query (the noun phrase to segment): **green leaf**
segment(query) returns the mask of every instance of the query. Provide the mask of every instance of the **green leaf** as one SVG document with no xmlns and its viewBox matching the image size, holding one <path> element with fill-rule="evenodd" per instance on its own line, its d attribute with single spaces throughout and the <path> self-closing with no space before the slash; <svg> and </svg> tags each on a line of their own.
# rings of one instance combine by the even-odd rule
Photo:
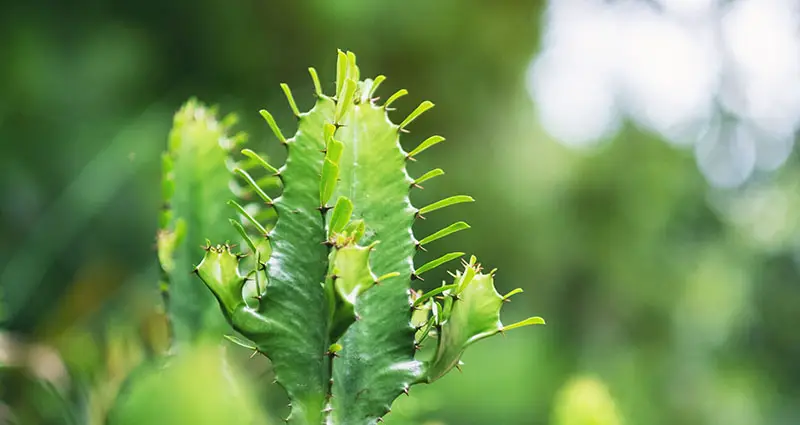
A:
<svg viewBox="0 0 800 425">
<path fill-rule="evenodd" d="M 253 218 L 251 214 L 246 211 L 245 208 L 235 201 L 229 200 L 227 205 L 234 207 L 239 214 L 240 214 L 254 226 L 260 234 L 264 235 L 268 234 L 266 230 L 258 221 Z"/>
<path fill-rule="evenodd" d="M 436 168 L 436 169 L 430 171 L 426 173 L 414 180 L 413 184 L 418 185 L 432 178 L 443 175 L 444 171 L 440 168 Z"/>
<path fill-rule="evenodd" d="M 336 90 L 335 95 L 338 99 L 340 96 L 344 87 L 347 76 L 347 69 L 348 65 L 347 56 L 345 53 L 338 49 L 337 55 L 336 80 Z"/>
<path fill-rule="evenodd" d="M 372 83 L 368 92 L 367 99 L 372 98 L 379 87 L 386 78 L 384 75 L 378 75 L 374 80 Z"/>
<path fill-rule="evenodd" d="M 461 257 L 465 254 L 462 252 L 452 252 L 454 253 L 449 253 L 442 256 L 423 265 L 416 269 L 415 274 L 418 276 L 439 266 L 443 264 Z"/>
<path fill-rule="evenodd" d="M 439 143 L 445 140 L 445 138 L 441 136 L 436 135 L 428 138 L 422 142 L 417 147 L 407 154 L 407 158 L 412 158 L 434 145 Z"/>
<path fill-rule="evenodd" d="M 317 72 L 314 67 L 309 67 L 308 70 L 313 82 L 315 93 L 318 97 L 322 96 L 323 94 L 319 78 Z"/>
<path fill-rule="evenodd" d="M 341 123 L 342 118 L 347 109 L 351 107 L 353 101 L 353 97 L 355 93 L 357 86 L 356 82 L 351 79 L 347 79 L 345 83 L 344 88 L 341 95 L 337 101 L 336 111 L 334 117 L 334 123 Z"/>
<path fill-rule="evenodd" d="M 233 171 L 237 174 L 243 179 L 262 200 L 268 204 L 272 204 L 273 202 L 272 198 L 268 196 L 258 184 L 254 180 L 248 173 L 240 168 L 237 168 Z"/>
<path fill-rule="evenodd" d="M 433 103 L 429 101 L 423 101 L 417 108 L 411 112 L 407 118 L 399 125 L 400 128 L 404 128 L 413 121 L 426 111 L 434 107 Z"/>
<path fill-rule="evenodd" d="M 461 230 L 469 229 L 471 227 L 465 222 L 461 221 L 453 224 L 430 235 L 422 239 L 418 244 L 422 246 L 447 236 Z"/>
<path fill-rule="evenodd" d="M 300 117 L 300 112 L 296 104 L 292 94 L 291 90 L 287 84 L 281 83 L 281 87 L 290 105 L 290 107 L 296 117 Z"/>
<path fill-rule="evenodd" d="M 325 157 L 322 170 L 322 176 L 320 182 L 319 197 L 320 201 L 320 205 L 325 206 L 333 194 L 339 174 L 339 167 L 335 164 Z"/>
<path fill-rule="evenodd" d="M 446 291 L 451 290 L 456 288 L 457 284 L 452 284 L 450 285 L 443 285 L 428 292 L 419 297 L 414 303 L 415 307 L 421 305 L 432 297 L 440 294 Z"/>
<path fill-rule="evenodd" d="M 245 241 L 250 248 L 254 253 L 258 252 L 256 246 L 252 240 L 246 232 L 244 228 L 237 220 L 229 219 L 230 224 L 238 231 L 240 235 Z"/>
<path fill-rule="evenodd" d="M 546 324 L 544 319 L 540 317 L 536 316 L 535 317 L 531 317 L 522 321 L 517 322 L 513 324 L 504 326 L 502 330 L 506 331 L 526 326 L 535 325 L 542 325 Z"/>
<path fill-rule="evenodd" d="M 283 135 L 274 118 L 268 111 L 263 109 L 259 111 L 262 116 L 267 122 L 273 132 L 280 142 L 285 144 L 287 141 L 284 135 Z"/>
<path fill-rule="evenodd" d="M 279 174 L 279 170 L 267 163 L 267 161 L 253 151 L 249 149 L 245 149 L 241 151 L 241 153 L 256 162 L 266 170 L 274 174 Z"/>
<path fill-rule="evenodd" d="M 345 228 L 343 232 L 351 236 L 354 240 L 357 244 L 362 238 L 365 234 L 366 228 L 365 224 L 363 220 L 356 220 L 350 222 Z"/>
<path fill-rule="evenodd" d="M 401 89 L 396 92 L 391 96 L 390 96 L 384 104 L 384 109 L 389 110 L 390 105 L 396 101 L 398 99 L 408 94 L 408 91 L 405 89 Z"/>
<path fill-rule="evenodd" d="M 235 344 L 241 347 L 246 348 L 253 351 L 257 350 L 257 348 L 253 342 L 246 340 L 234 335 L 224 335 L 225 338 Z"/>
<path fill-rule="evenodd" d="M 464 195 L 455 195 L 457 196 L 452 196 L 428 205 L 422 208 L 418 211 L 418 215 L 426 214 L 437 210 L 443 208 L 456 204 L 470 202 L 474 202 L 474 199 L 472 197 Z"/>
<path fill-rule="evenodd" d="M 349 221 L 353 211 L 353 204 L 349 199 L 343 196 L 340 196 L 337 201 L 335 206 L 333 209 L 329 223 L 328 239 L 329 239 L 336 233 L 341 233 Z"/>
</svg>

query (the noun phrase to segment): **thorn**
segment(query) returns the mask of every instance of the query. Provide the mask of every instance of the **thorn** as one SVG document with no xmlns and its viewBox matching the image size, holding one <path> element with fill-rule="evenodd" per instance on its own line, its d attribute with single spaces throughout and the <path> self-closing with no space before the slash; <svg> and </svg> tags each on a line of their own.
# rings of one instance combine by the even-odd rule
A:
<svg viewBox="0 0 800 425">
<path fill-rule="evenodd" d="M 406 160 L 414 162 L 416 162 L 416 159 L 414 157 L 410 156 L 406 156 Z"/>
<path fill-rule="evenodd" d="M 452 297 L 455 303 L 455 301 L 460 301 L 463 299 L 457 294 L 453 294 Z"/>
<path fill-rule="evenodd" d="M 421 219 L 423 220 L 427 219 L 418 212 L 420 211 L 418 211 L 414 214 L 415 218 Z"/>
<path fill-rule="evenodd" d="M 422 246 L 419 242 L 416 242 L 415 245 L 417 250 L 421 250 L 422 251 L 427 252 L 427 249 Z"/>
<path fill-rule="evenodd" d="M 380 97 L 375 97 L 370 99 L 370 102 L 374 103 L 380 100 Z"/>
<path fill-rule="evenodd" d="M 422 347 L 423 346 L 415 342 L 414 347 L 415 351 L 419 351 Z"/>
<path fill-rule="evenodd" d="M 421 190 L 425 188 L 424 187 L 418 184 L 414 183 L 413 183 L 409 186 L 412 188 L 416 188 Z"/>
<path fill-rule="evenodd" d="M 319 210 L 324 214 L 325 213 L 326 213 L 334 207 L 326 205 L 325 205 L 317 208 Z"/>
<path fill-rule="evenodd" d="M 399 131 L 403 133 L 409 133 L 409 131 L 407 129 L 403 128 L 399 128 Z"/>
<path fill-rule="evenodd" d="M 339 356 L 336 352 L 328 351 L 324 354 L 327 356 L 331 358 L 338 358 Z"/>
<path fill-rule="evenodd" d="M 413 280 L 417 280 L 424 281 L 424 279 L 419 276 L 415 273 L 412 273 L 411 275 L 411 279 Z"/>
<path fill-rule="evenodd" d="M 460 364 L 456 364 L 455 367 L 460 373 L 463 373 L 463 369 L 462 371 Z"/>
<path fill-rule="evenodd" d="M 251 354 L 249 358 L 252 359 L 260 352 L 257 348 L 256 350 L 254 350 L 252 354 Z"/>
<path fill-rule="evenodd" d="M 402 391 L 406 396 L 410 396 L 409 393 L 409 388 L 407 387 L 405 387 Z"/>
<path fill-rule="evenodd" d="M 380 417 L 378 417 L 377 420 L 378 423 L 382 423 L 385 421 Z"/>
</svg>

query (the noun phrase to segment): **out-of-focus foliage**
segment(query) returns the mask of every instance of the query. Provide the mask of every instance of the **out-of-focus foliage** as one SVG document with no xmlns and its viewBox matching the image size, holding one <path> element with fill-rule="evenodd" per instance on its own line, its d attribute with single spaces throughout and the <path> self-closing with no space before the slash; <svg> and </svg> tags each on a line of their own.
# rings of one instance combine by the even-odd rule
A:
<svg viewBox="0 0 800 425">
<path fill-rule="evenodd" d="M 621 425 L 621 421 L 617 412 L 614 401 L 603 383 L 594 378 L 581 376 L 568 381 L 558 394 L 556 398 L 552 421 L 553 425 Z"/>
<path fill-rule="evenodd" d="M 138 372 L 139 375 L 125 393 L 110 415 L 108 423 L 113 425 L 164 424 L 187 424 L 210 425 L 230 423 L 231 418 L 235 418 L 236 423 L 265 425 L 269 423 L 265 420 L 254 391 L 243 381 L 241 371 L 233 366 L 220 367 L 226 359 L 219 347 L 209 346 L 197 346 L 190 352 L 185 352 L 170 360 L 170 365 L 154 365 Z"/>
<path fill-rule="evenodd" d="M 794 155 L 779 172 L 755 178 L 737 192 L 710 190 L 690 153 L 673 147 L 652 135 L 626 125 L 615 139 L 584 152 L 571 151 L 542 133 L 525 90 L 525 69 L 537 52 L 542 2 L 507 0 L 485 2 L 452 0 L 244 2 L 106 2 L 37 0 L 4 4 L 0 17 L 0 290 L 4 315 L 3 332 L 26 346 L 49 347 L 61 356 L 68 379 L 62 388 L 7 360 L 8 347 L 0 347 L 0 423 L 14 413 L 26 423 L 60 424 L 83 419 L 92 380 L 106 373 L 107 325 L 113 321 L 137 330 L 126 338 L 134 342 L 160 300 L 155 245 L 159 200 L 160 159 L 174 112 L 191 95 L 239 114 L 253 144 L 281 163 L 281 148 L 267 142 L 268 130 L 254 111 L 264 107 L 286 112 L 275 117 L 282 126 L 293 120 L 276 81 L 291 84 L 301 110 L 313 104 L 306 66 L 317 65 L 322 76 L 335 73 L 331 52 L 340 47 L 358 51 L 363 73 L 393 70 L 382 89 L 390 93 L 401 85 L 436 102 L 438 112 L 415 121 L 407 149 L 435 130 L 449 139 L 410 166 L 413 176 L 443 164 L 448 177 L 413 195 L 412 202 L 420 206 L 462 189 L 478 200 L 462 210 L 472 229 L 443 241 L 440 250 L 469 247 L 483 263 L 499 268 L 498 279 L 536 295 L 513 300 L 506 308 L 509 322 L 535 311 L 549 321 L 532 336 L 521 330 L 467 352 L 462 373 L 451 373 L 433 386 L 421 386 L 398 400 L 386 423 L 549 425 L 557 392 L 578 372 L 592 373 L 605 383 L 626 423 L 655 425 L 748 424 L 787 425 L 800 421 L 800 335 L 794 327 L 800 307 L 797 215 L 800 210 L 800 168 Z M 288 412 L 278 386 L 248 386 L 277 419 Z M 234 361 L 248 382 L 270 372 L 268 364 L 244 355 Z M 450 224 L 447 217 L 430 216 L 419 228 L 427 234 Z M 429 290 L 448 276 L 433 271 L 419 286 Z M 417 104 L 398 100 L 396 115 L 406 114 Z M 201 402 L 210 403 L 220 395 L 208 390 Z"/>
</svg>

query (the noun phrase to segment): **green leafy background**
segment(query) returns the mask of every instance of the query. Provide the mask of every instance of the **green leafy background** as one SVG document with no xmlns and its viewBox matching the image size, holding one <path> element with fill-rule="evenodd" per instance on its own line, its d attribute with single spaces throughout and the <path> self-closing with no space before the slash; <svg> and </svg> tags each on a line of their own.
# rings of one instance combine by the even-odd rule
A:
<svg viewBox="0 0 800 425">
<path fill-rule="evenodd" d="M 268 363 L 229 343 L 231 378 L 247 398 L 220 394 L 219 373 L 207 372 L 219 351 L 214 347 L 192 354 L 163 376 L 147 354 L 164 348 L 155 242 L 161 198 L 160 161 L 174 113 L 190 95 L 239 115 L 252 144 L 281 164 L 285 153 L 257 112 L 261 107 L 272 111 L 285 134 L 293 133 L 295 122 L 278 83 L 289 83 L 301 110 L 313 105 L 313 85 L 305 69 L 314 65 L 332 92 L 336 48 L 355 51 L 363 75 L 387 74 L 381 95 L 406 87 L 411 94 L 395 103 L 397 122 L 426 98 L 438 106 L 417 120 L 404 140 L 408 150 L 433 133 L 448 139 L 424 153 L 409 168 L 413 177 L 440 166 L 446 173 L 412 194 L 413 205 L 421 206 L 455 193 L 469 193 L 477 202 L 434 214 L 414 228 L 423 236 L 463 218 L 473 227 L 441 241 L 423 262 L 443 252 L 465 251 L 476 255 L 487 268 L 499 268 L 495 281 L 501 293 L 521 286 L 527 291 L 504 309 L 504 323 L 540 314 L 548 325 L 517 330 L 476 344 L 465 355 L 463 373 L 454 372 L 430 386 L 419 386 L 398 400 L 386 423 L 470 425 L 691 424 L 793 424 L 800 421 L 800 335 L 796 328 L 800 305 L 795 212 L 800 208 L 800 167 L 794 156 L 784 168 L 733 193 L 712 190 L 698 171 L 693 156 L 631 126 L 614 139 L 587 153 L 569 150 L 542 132 L 525 89 L 525 69 L 538 50 L 544 1 L 310 0 L 287 2 L 243 0 L 239 2 L 36 0 L 3 4 L 0 19 L 0 211 L 0 419 L 25 424 L 101 423 L 105 416 L 120 415 L 132 421 L 163 407 L 164 397 L 182 392 L 161 419 L 143 418 L 146 423 L 213 423 L 232 410 L 244 424 L 255 416 L 270 424 L 288 413 L 282 389 L 272 384 Z M 437 268 L 421 284 L 428 289 L 447 277 Z M 118 393 L 126 404 L 112 410 L 108 395 Z M 207 406 L 209 414 L 190 414 L 197 405 Z M 160 375 L 170 386 L 152 384 Z"/>
</svg>

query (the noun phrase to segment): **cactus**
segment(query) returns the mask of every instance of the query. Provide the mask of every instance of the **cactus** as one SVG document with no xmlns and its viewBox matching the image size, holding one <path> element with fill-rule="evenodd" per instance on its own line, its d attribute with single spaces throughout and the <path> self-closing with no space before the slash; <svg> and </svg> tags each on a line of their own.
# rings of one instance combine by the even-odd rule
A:
<svg viewBox="0 0 800 425">
<path fill-rule="evenodd" d="M 412 179 L 406 171 L 406 162 L 445 139 L 437 135 L 426 139 L 416 148 L 406 153 L 399 143 L 400 133 L 433 104 L 426 100 L 398 125 L 388 119 L 391 104 L 408 92 L 401 89 L 380 105 L 373 96 L 385 77 L 361 80 L 354 53 L 338 52 L 335 95 L 325 95 L 315 69 L 309 69 L 318 99 L 312 109 L 301 114 L 287 85 L 281 86 L 298 121 L 297 133 L 287 139 L 269 112 L 260 112 L 288 153 L 285 165 L 277 169 L 252 151 L 242 151 L 267 173 L 279 177 L 283 190 L 274 200 L 248 170 L 234 170 L 262 200 L 264 206 L 278 212 L 274 228 L 263 225 L 235 201 L 229 202 L 250 227 L 249 231 L 237 219 L 232 221 L 246 249 L 235 253 L 226 234 L 216 236 L 217 245 L 206 245 L 206 254 L 194 270 L 216 298 L 226 321 L 247 340 L 232 336 L 231 340 L 271 358 L 277 382 L 286 389 L 291 402 L 290 424 L 376 424 L 390 409 L 394 399 L 415 384 L 434 382 L 458 365 L 462 352 L 472 343 L 508 329 L 545 322 L 538 316 L 506 327 L 499 320 L 500 307 L 520 288 L 503 297 L 494 289 L 493 272 L 485 274 L 473 256 L 454 277 L 455 281 L 424 293 L 411 290 L 411 282 L 430 270 L 462 257 L 462 252 L 449 253 L 415 268 L 414 254 L 428 244 L 470 226 L 460 221 L 417 241 L 411 229 L 416 219 L 452 205 L 474 201 L 470 196 L 456 195 L 420 208 L 410 205 L 409 192 L 426 180 L 444 174 L 439 168 Z M 436 349 L 431 358 L 416 358 L 422 341 L 437 338 Z"/>
<path fill-rule="evenodd" d="M 244 133 L 231 134 L 237 118 L 232 114 L 219 121 L 216 109 L 204 105 L 196 99 L 190 99 L 176 112 L 168 141 L 168 148 L 162 157 L 163 170 L 162 189 L 164 208 L 161 213 L 157 238 L 158 256 L 162 274 L 161 288 L 168 310 L 174 347 L 185 343 L 194 343 L 201 339 L 212 340 L 230 331 L 229 325 L 216 311 L 216 301 L 188 272 L 196 263 L 196 249 L 209 238 L 217 240 L 231 240 L 236 237 L 236 231 L 227 222 L 228 208 L 216 200 L 228 198 L 232 190 L 239 199 L 252 198 L 252 192 L 236 183 L 230 172 L 238 167 L 253 168 L 252 161 L 242 161 L 237 164 L 226 163 L 232 149 L 239 147 L 247 140 Z M 268 224 L 271 218 L 268 211 L 257 216 Z M 261 185 L 268 185 L 270 180 L 261 180 Z"/>
</svg>

